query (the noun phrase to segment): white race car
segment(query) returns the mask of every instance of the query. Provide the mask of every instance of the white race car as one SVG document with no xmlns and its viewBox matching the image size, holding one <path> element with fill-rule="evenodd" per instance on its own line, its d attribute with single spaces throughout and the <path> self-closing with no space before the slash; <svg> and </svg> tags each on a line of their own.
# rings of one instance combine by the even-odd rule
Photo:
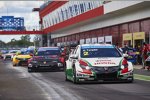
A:
<svg viewBox="0 0 150 100">
<path fill-rule="evenodd" d="M 2 55 L 4 60 L 8 59 L 12 60 L 13 58 L 16 54 L 16 52 L 19 50 L 11 50 L 7 53 Z"/>
<path fill-rule="evenodd" d="M 69 58 L 66 62 L 66 66 L 65 70 L 66 80 L 70 80 L 74 82 L 75 83 L 77 83 L 85 81 L 109 81 L 114 80 L 116 81 L 121 80 L 129 82 L 133 82 L 134 78 L 133 77 L 133 66 L 131 62 L 129 62 L 126 60 L 127 54 L 122 54 L 114 45 L 108 44 L 85 44 L 81 45 L 78 45 L 74 51 L 70 54 Z"/>
</svg>

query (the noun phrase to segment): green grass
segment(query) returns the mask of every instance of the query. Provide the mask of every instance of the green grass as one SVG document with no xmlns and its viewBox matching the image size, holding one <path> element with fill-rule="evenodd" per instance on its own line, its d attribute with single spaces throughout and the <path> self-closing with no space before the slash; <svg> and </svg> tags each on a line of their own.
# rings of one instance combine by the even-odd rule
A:
<svg viewBox="0 0 150 100">
<path fill-rule="evenodd" d="M 150 76 L 144 75 L 134 74 L 134 79 L 136 79 L 146 81 L 150 81 Z"/>
</svg>

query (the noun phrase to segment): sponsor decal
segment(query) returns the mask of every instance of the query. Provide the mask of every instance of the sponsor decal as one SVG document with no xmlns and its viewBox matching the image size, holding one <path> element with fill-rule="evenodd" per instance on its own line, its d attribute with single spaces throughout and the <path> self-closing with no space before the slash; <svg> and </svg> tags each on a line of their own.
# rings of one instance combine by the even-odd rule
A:
<svg viewBox="0 0 150 100">
<path fill-rule="evenodd" d="M 116 63 L 110 60 L 97 60 L 94 64 L 94 65 L 105 64 L 116 64 Z"/>
</svg>

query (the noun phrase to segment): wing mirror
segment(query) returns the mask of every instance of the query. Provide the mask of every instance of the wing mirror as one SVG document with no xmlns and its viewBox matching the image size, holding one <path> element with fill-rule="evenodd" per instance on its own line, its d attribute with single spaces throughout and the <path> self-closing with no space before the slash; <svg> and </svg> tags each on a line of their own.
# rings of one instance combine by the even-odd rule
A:
<svg viewBox="0 0 150 100">
<path fill-rule="evenodd" d="M 128 54 L 123 54 L 123 57 L 126 58 L 128 57 Z"/>
<path fill-rule="evenodd" d="M 78 56 L 74 56 L 76 55 L 69 57 L 73 59 L 78 59 Z"/>
</svg>

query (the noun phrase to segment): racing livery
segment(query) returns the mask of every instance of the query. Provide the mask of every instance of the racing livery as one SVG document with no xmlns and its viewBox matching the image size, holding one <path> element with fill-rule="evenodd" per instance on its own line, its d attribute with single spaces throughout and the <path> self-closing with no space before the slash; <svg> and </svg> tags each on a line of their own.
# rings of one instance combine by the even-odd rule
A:
<svg viewBox="0 0 150 100">
<path fill-rule="evenodd" d="M 9 52 L 3 55 L 3 59 L 5 60 L 8 59 L 12 60 L 13 58 L 16 54 L 16 52 L 20 51 L 18 50 L 10 50 Z"/>
<path fill-rule="evenodd" d="M 65 69 L 66 80 L 70 80 L 74 82 L 75 83 L 86 81 L 99 81 L 116 80 L 123 80 L 128 82 L 132 82 L 133 80 L 133 66 L 131 62 L 129 62 L 126 60 L 127 54 L 123 54 L 114 46 L 110 44 L 84 44 L 82 45 L 78 45 L 74 51 L 70 54 L 69 58 L 66 62 L 66 71 Z"/>
<path fill-rule="evenodd" d="M 28 72 L 31 72 L 38 69 L 63 69 L 64 65 L 63 67 L 63 62 L 61 60 L 61 53 L 60 48 L 56 47 L 40 47 L 37 52 L 36 55 L 35 55 L 30 59 L 28 61 Z"/>
<path fill-rule="evenodd" d="M 32 56 L 32 54 L 28 52 L 24 51 L 18 51 L 15 56 L 14 56 L 12 61 L 13 65 L 13 66 L 22 65 L 28 65 L 28 58 L 29 60 Z"/>
</svg>

